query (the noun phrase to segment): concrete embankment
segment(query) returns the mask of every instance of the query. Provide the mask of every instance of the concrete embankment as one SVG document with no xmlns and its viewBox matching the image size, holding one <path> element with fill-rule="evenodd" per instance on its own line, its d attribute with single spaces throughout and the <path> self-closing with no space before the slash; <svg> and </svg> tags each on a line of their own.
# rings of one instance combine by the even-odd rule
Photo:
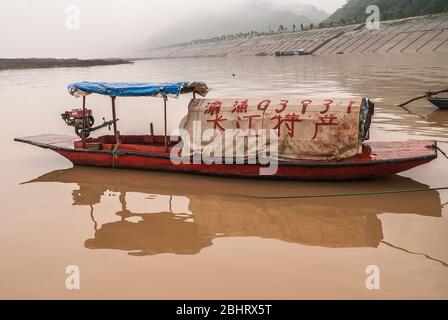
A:
<svg viewBox="0 0 448 320">
<path fill-rule="evenodd" d="M 367 29 L 365 24 L 352 25 L 348 26 L 312 30 L 301 32 L 293 32 L 254 37 L 245 39 L 178 46 L 166 48 L 151 49 L 144 55 L 149 58 L 215 57 L 252 56 L 274 55 L 276 51 L 306 50 L 311 53 L 317 55 L 347 54 L 386 53 L 401 53 L 416 52 L 420 53 L 435 52 L 448 52 L 448 16 L 440 16 L 438 17 L 420 17 L 408 19 L 383 22 L 380 29 L 374 30 Z"/>
</svg>

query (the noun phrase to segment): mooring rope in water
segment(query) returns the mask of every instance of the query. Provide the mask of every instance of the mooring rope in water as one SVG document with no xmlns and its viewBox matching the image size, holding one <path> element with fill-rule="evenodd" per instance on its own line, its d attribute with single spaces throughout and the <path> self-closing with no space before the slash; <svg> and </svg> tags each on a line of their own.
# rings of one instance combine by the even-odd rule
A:
<svg viewBox="0 0 448 320">
<path fill-rule="evenodd" d="M 448 88 L 446 89 L 445 89 L 433 92 L 426 92 L 424 95 L 413 98 L 405 102 L 398 105 L 400 107 L 402 107 L 410 103 L 423 98 L 428 97 L 432 95 L 436 95 L 441 93 L 448 92 Z"/>
<path fill-rule="evenodd" d="M 439 151 L 447 160 L 448 158 L 448 157 L 446 153 L 439 147 L 435 145 L 431 146 L 433 147 Z"/>
<path fill-rule="evenodd" d="M 444 267 L 448 267 L 448 263 L 447 263 L 442 260 L 434 258 L 425 253 L 415 252 L 392 244 L 386 241 L 382 240 L 381 243 L 386 245 L 392 248 L 397 249 L 410 254 L 423 256 L 424 257 L 430 260 L 435 261 L 441 263 Z"/>
<path fill-rule="evenodd" d="M 446 187 L 427 188 L 415 189 L 403 189 L 399 190 L 377 191 L 372 192 L 350 193 L 324 194 L 320 195 L 310 195 L 288 196 L 262 196 L 240 195 L 247 198 L 266 199 L 300 199 L 321 198 L 338 197 L 361 196 L 379 195 L 392 194 L 405 193 L 420 192 L 437 191 L 444 190 L 448 190 L 448 186 Z"/>
<path fill-rule="evenodd" d="M 383 195 L 390 194 L 409 193 L 418 192 L 439 191 L 444 190 L 448 190 L 448 186 L 444 187 L 427 188 L 413 189 L 401 189 L 397 190 L 375 191 L 371 192 L 351 193 L 324 194 L 320 195 L 310 195 L 288 196 L 262 196 L 240 195 L 240 196 L 248 198 L 265 199 L 301 199 L 322 198 L 339 197 L 360 196 Z M 436 145 L 429 146 L 436 149 L 448 160 L 448 155 L 439 147 Z"/>
</svg>

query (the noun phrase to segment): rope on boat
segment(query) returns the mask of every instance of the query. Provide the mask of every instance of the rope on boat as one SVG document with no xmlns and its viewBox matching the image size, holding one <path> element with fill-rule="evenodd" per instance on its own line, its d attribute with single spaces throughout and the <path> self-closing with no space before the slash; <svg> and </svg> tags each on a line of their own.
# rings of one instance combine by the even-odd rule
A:
<svg viewBox="0 0 448 320">
<path fill-rule="evenodd" d="M 120 138 L 119 131 L 117 131 L 116 133 L 115 131 L 115 136 L 116 142 L 112 151 L 112 169 L 116 168 L 115 167 L 115 159 L 118 158 L 118 154 L 117 151 L 121 143 Z"/>
<path fill-rule="evenodd" d="M 112 169 L 116 168 L 115 167 L 115 158 L 119 157 L 118 156 L 116 152 L 116 151 L 118 147 L 118 145 L 115 145 L 114 149 L 112 151 Z"/>
<path fill-rule="evenodd" d="M 391 194 L 405 193 L 422 192 L 435 191 L 448 190 L 448 186 L 446 187 L 427 188 L 415 189 L 403 189 L 399 190 L 379 191 L 370 192 L 352 193 L 327 194 L 317 195 L 311 195 L 289 196 L 258 196 L 244 195 L 243 197 L 263 199 L 301 199 L 322 198 L 337 197 L 360 196 L 380 195 Z"/>
</svg>

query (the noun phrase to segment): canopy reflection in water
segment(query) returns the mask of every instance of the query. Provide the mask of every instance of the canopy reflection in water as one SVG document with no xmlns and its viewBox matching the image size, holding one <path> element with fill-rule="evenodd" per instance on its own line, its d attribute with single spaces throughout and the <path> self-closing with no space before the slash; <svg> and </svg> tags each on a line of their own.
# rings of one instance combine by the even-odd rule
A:
<svg viewBox="0 0 448 320">
<path fill-rule="evenodd" d="M 408 178 L 397 176 L 384 180 L 354 183 L 319 183 L 275 182 L 260 185 L 255 180 L 240 180 L 158 173 L 121 170 L 114 171 L 81 167 L 54 171 L 29 182 L 52 182 L 77 184 L 78 188 L 73 191 L 73 204 L 90 206 L 95 229 L 93 238 L 85 240 L 85 247 L 91 249 L 111 249 L 128 251 L 130 255 L 141 256 L 164 253 L 185 254 L 195 254 L 204 248 L 212 246 L 214 239 L 220 237 L 257 237 L 275 239 L 297 244 L 332 248 L 377 247 L 383 240 L 382 225 L 378 215 L 383 213 L 410 214 L 437 217 L 441 217 L 441 207 L 439 193 L 431 190 L 425 185 Z M 325 194 L 334 192 L 335 186 L 339 192 L 358 190 L 369 191 L 385 190 L 387 184 L 387 190 L 408 189 L 429 189 L 415 197 L 410 194 L 395 194 L 336 198 L 259 200 L 253 196 Z M 94 206 L 99 204 L 107 191 L 118 193 L 121 209 L 116 213 L 121 219 L 99 225 L 94 216 Z M 145 194 L 147 212 L 139 213 L 129 210 L 127 201 L 133 193 Z M 187 208 L 182 210 L 174 209 L 186 204 Z M 154 212 L 154 208 L 169 208 Z"/>
</svg>

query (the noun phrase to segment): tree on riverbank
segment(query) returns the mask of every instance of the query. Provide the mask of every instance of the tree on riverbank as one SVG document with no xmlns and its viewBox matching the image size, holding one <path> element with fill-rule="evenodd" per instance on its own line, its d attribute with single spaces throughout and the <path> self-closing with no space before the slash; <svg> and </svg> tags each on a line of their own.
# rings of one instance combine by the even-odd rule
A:
<svg viewBox="0 0 448 320">
<path fill-rule="evenodd" d="M 416 16 L 448 12 L 448 0 L 349 0 L 344 6 L 339 9 L 323 22 L 322 25 L 326 26 L 337 25 L 341 25 L 353 23 L 357 23 L 359 21 L 364 21 L 367 17 L 365 12 L 368 5 L 375 5 L 379 7 L 382 20 L 389 20 L 406 18 Z"/>
</svg>

